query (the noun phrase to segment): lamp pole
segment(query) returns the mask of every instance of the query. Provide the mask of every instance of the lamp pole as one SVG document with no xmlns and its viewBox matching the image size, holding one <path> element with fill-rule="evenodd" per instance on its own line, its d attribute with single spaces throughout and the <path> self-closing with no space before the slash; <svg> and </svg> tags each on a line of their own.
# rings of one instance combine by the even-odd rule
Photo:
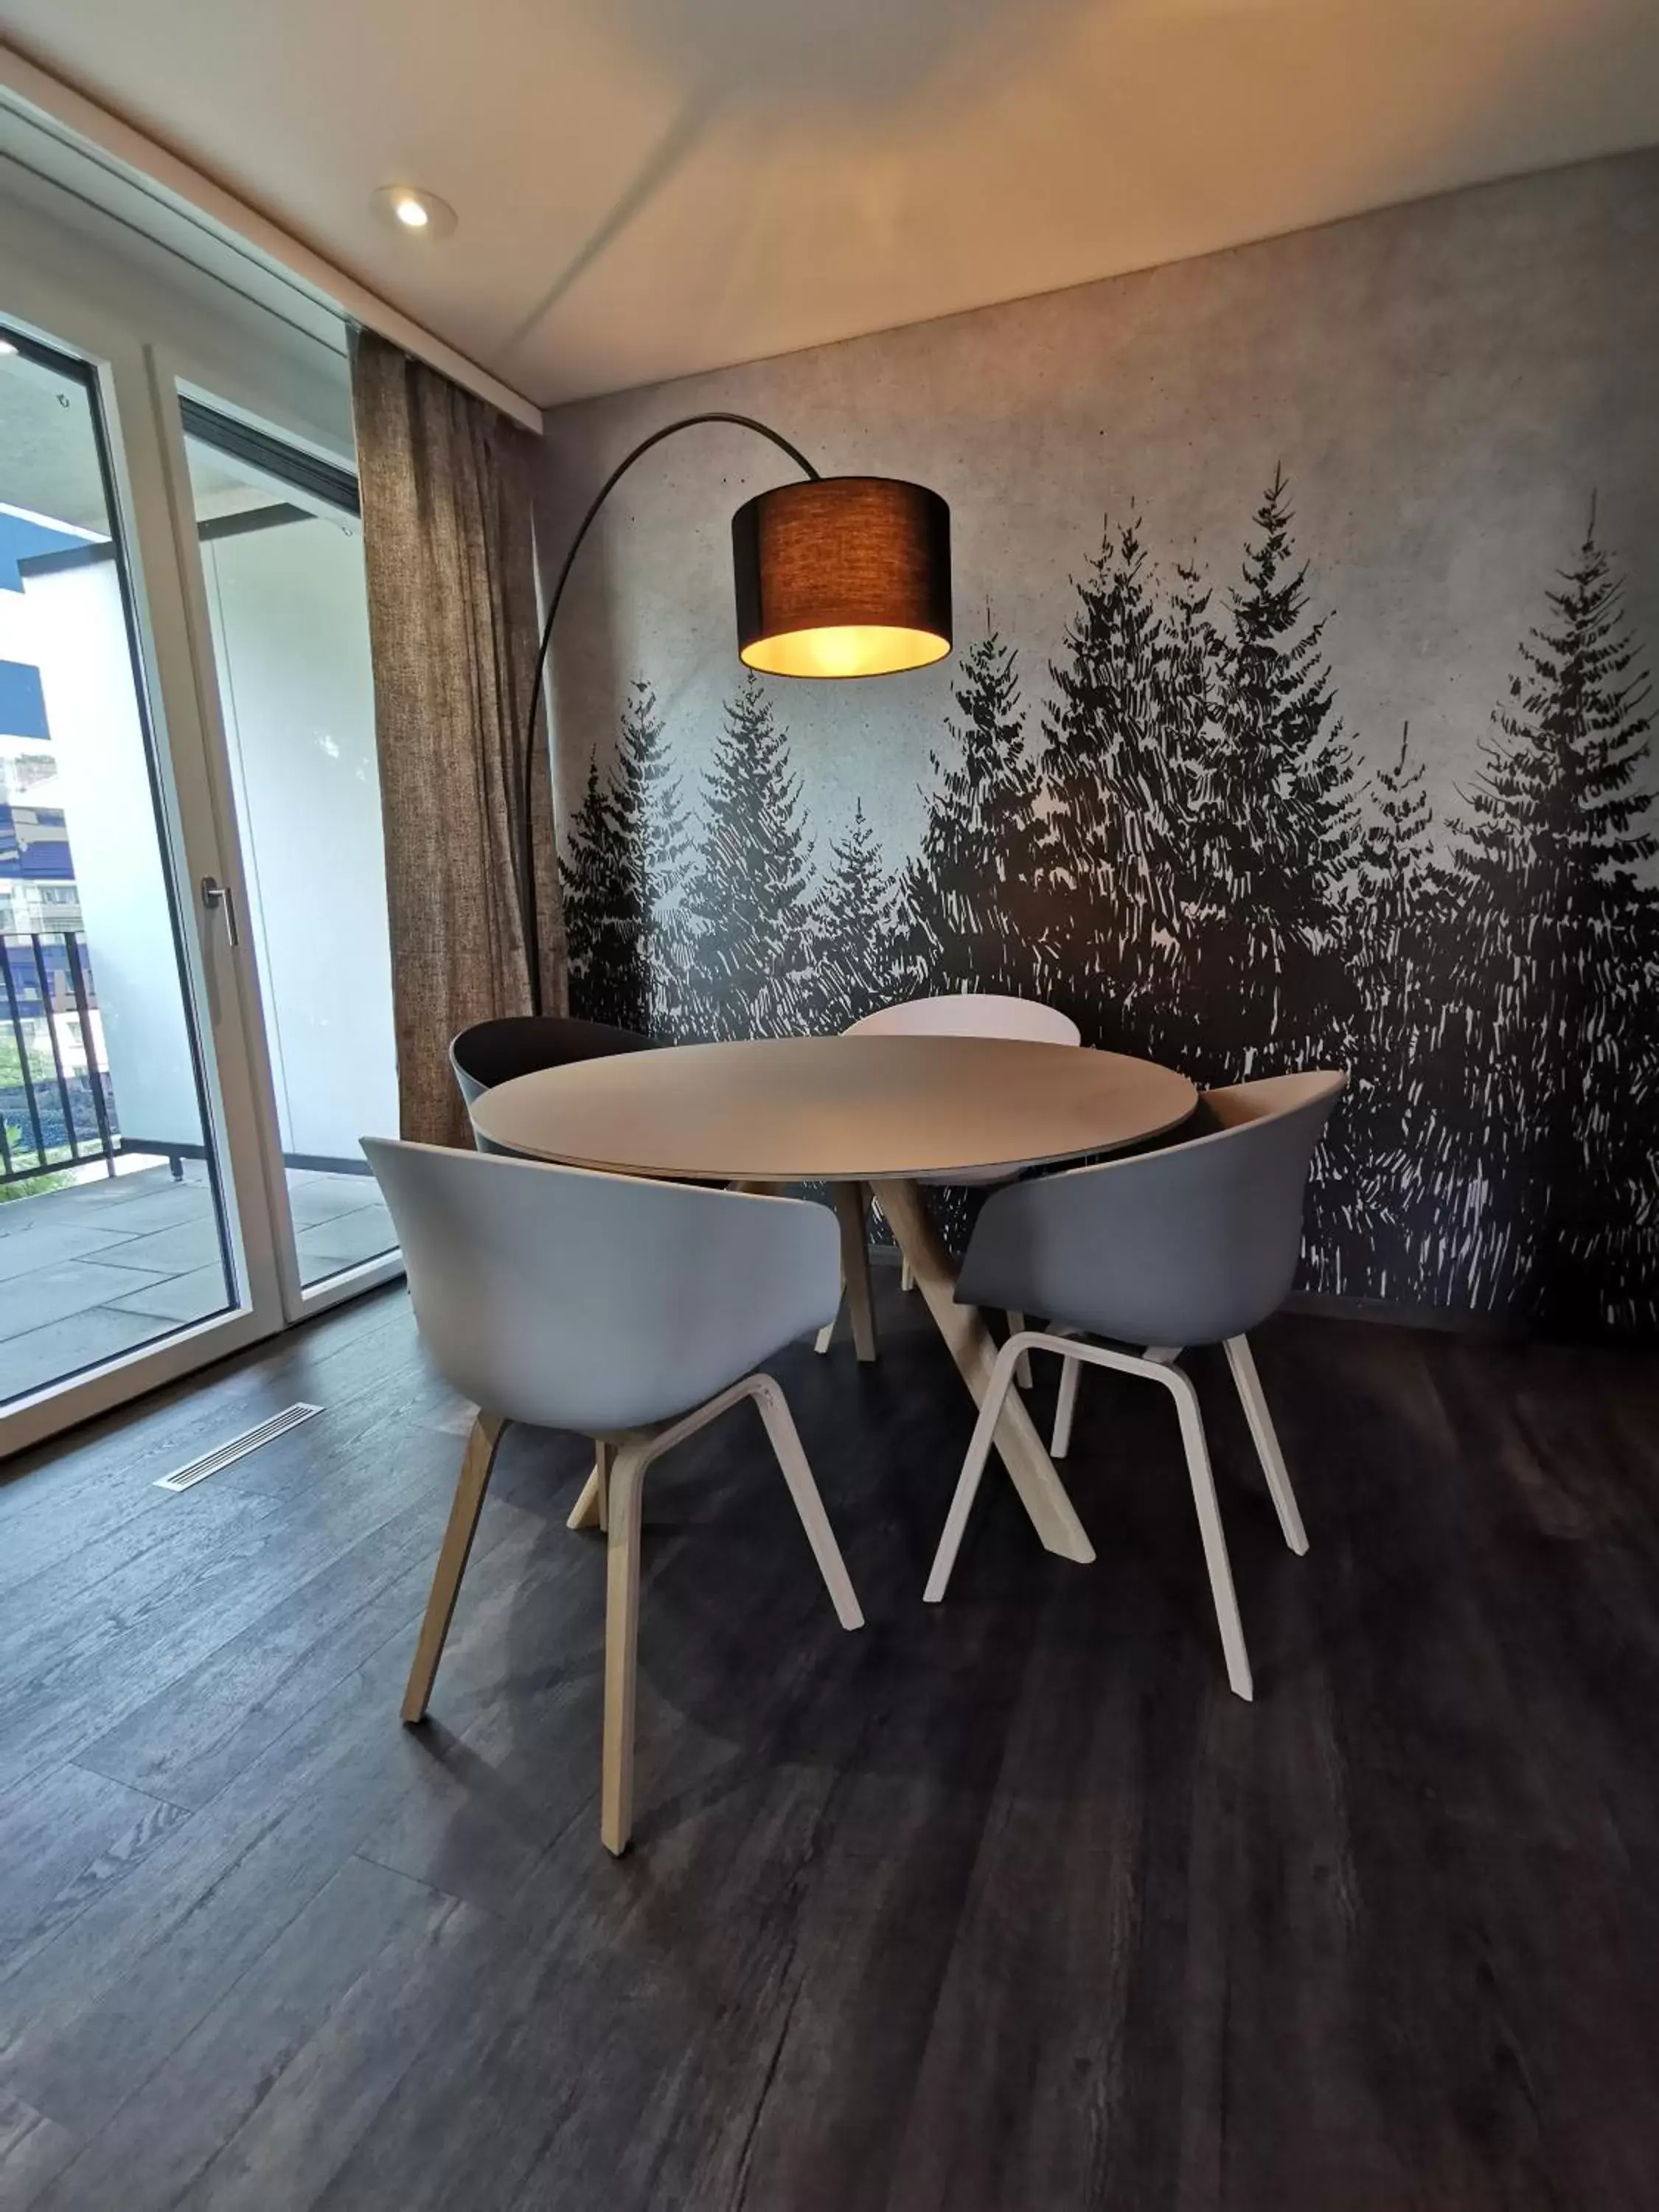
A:
<svg viewBox="0 0 1659 2212">
<path fill-rule="evenodd" d="M 541 703 L 552 630 L 575 558 L 591 527 L 617 483 L 640 459 L 665 440 L 687 429 L 706 424 L 728 424 L 751 430 L 776 446 L 814 483 L 821 480 L 819 471 L 785 436 L 758 420 L 737 413 L 710 411 L 679 419 L 659 428 L 635 446 L 611 471 L 587 508 L 566 554 L 551 594 L 540 635 L 526 728 L 519 861 L 519 893 L 532 1012 L 542 1013 L 543 1000 L 534 869 L 535 857 L 532 809 L 538 708 Z M 549 774 L 551 791 L 553 769 L 550 716 Z"/>
</svg>

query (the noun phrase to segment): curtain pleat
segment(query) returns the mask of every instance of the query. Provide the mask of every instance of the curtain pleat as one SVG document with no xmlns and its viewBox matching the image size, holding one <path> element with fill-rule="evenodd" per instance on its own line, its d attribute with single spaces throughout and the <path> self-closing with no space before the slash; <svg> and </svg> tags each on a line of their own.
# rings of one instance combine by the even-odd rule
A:
<svg viewBox="0 0 1659 2212">
<path fill-rule="evenodd" d="M 367 331 L 354 343 L 353 382 L 385 844 L 402 1135 L 422 1142 L 468 1145 L 471 1133 L 447 1060 L 451 1036 L 474 1021 L 532 1011 L 518 883 L 523 751 L 538 635 L 532 509 L 536 441 L 493 408 Z M 565 942 L 554 852 L 545 737 L 538 731 L 533 795 L 538 913 L 544 1011 L 564 1012 L 567 993 Z"/>
</svg>

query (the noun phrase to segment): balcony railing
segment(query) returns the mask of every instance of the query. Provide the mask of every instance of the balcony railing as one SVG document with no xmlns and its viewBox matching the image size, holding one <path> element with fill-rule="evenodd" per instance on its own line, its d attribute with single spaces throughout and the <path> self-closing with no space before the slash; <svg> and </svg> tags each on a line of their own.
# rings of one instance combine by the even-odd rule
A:
<svg viewBox="0 0 1659 2212">
<path fill-rule="evenodd" d="M 65 930 L 0 935 L 0 1188 L 82 1165 L 101 1164 L 112 1176 L 121 1148 L 100 1025 L 94 1019 L 96 995 L 84 933 Z"/>
</svg>

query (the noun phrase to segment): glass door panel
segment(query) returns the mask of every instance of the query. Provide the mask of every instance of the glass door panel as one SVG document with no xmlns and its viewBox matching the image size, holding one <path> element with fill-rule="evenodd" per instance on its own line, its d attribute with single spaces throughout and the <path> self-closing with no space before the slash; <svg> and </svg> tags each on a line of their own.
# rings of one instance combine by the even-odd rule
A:
<svg viewBox="0 0 1659 2212">
<path fill-rule="evenodd" d="M 0 1410 L 244 1304 L 208 1099 L 202 1038 L 191 991 L 157 758 L 97 377 L 86 363 L 0 324 Z"/>
<path fill-rule="evenodd" d="M 300 1285 L 309 1290 L 395 1250 L 395 1236 L 359 1146 L 361 1135 L 398 1128 L 389 947 L 364 574 L 355 483 L 347 472 L 188 398 L 183 402 L 185 441 L 244 874 Z"/>
</svg>

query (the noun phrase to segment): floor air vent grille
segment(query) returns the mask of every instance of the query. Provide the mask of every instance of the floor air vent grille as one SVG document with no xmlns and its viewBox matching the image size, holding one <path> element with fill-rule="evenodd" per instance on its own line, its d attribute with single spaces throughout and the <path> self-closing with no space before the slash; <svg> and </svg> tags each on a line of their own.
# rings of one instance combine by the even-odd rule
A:
<svg viewBox="0 0 1659 2212">
<path fill-rule="evenodd" d="M 157 1481 L 155 1486 L 173 1492 L 185 1491 L 322 1412 L 320 1406 L 301 1402 L 291 1406 L 210 1452 L 196 1458 Z"/>
</svg>

